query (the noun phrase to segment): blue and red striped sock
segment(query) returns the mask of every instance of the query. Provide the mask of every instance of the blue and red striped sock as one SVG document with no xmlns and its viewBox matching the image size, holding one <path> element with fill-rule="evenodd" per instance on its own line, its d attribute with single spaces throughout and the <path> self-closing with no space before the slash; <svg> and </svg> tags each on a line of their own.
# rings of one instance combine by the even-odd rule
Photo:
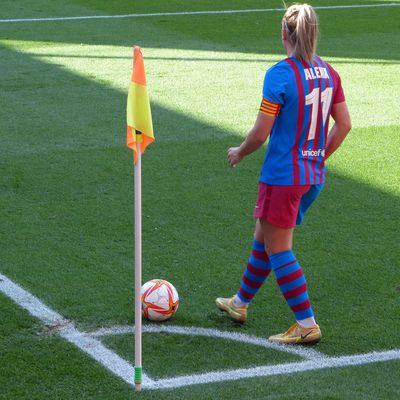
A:
<svg viewBox="0 0 400 400">
<path fill-rule="evenodd" d="M 242 277 L 239 291 L 237 292 L 236 296 L 241 302 L 249 304 L 265 281 L 271 271 L 271 267 L 267 253 L 265 251 L 264 243 L 253 240 L 252 247 L 252 251 Z"/>
<path fill-rule="evenodd" d="M 270 261 L 276 277 L 278 285 L 288 304 L 294 313 L 297 321 L 300 321 L 307 318 L 312 318 L 314 315 L 309 300 L 306 281 L 300 266 L 291 250 L 270 255 Z"/>
</svg>

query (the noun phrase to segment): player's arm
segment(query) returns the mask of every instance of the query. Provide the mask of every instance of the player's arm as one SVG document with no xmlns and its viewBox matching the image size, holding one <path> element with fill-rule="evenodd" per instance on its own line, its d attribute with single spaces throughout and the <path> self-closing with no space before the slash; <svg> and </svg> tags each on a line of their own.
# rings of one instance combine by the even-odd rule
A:
<svg viewBox="0 0 400 400">
<path fill-rule="evenodd" d="M 280 111 L 281 104 L 270 101 L 263 97 L 257 118 L 253 127 L 242 144 L 238 147 L 233 147 L 228 150 L 228 162 L 233 167 L 241 161 L 246 156 L 260 148 L 270 134 L 276 117 L 277 117 Z"/>
<path fill-rule="evenodd" d="M 333 104 L 331 111 L 331 115 L 335 122 L 330 131 L 327 140 L 325 159 L 329 158 L 340 146 L 351 129 L 351 121 L 348 109 L 345 101 L 339 103 Z"/>
<path fill-rule="evenodd" d="M 257 118 L 253 127 L 249 132 L 246 138 L 243 142 L 239 147 L 233 147 L 228 149 L 228 160 L 229 164 L 233 167 L 237 164 L 246 156 L 252 153 L 261 147 L 266 140 L 270 133 L 275 120 L 275 116 L 266 115 L 262 112 L 259 112 Z"/>
</svg>

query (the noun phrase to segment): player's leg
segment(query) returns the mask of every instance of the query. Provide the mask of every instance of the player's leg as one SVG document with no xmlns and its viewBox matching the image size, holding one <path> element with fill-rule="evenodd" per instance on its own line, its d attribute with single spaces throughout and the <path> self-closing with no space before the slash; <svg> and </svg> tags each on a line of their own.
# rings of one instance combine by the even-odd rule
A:
<svg viewBox="0 0 400 400">
<path fill-rule="evenodd" d="M 299 264 L 292 250 L 293 234 L 295 224 L 302 197 L 309 191 L 309 187 L 299 188 L 294 187 L 282 188 L 276 188 L 271 198 L 271 210 L 275 210 L 269 213 L 268 220 L 262 219 L 261 224 L 263 231 L 265 240 L 268 245 L 267 250 L 272 268 L 274 272 L 281 291 L 294 314 L 297 322 L 285 333 L 270 337 L 270 340 L 282 343 L 297 343 L 316 342 L 320 340 L 320 330 L 315 321 L 313 311 L 309 300 L 306 280 Z"/>
<path fill-rule="evenodd" d="M 240 287 L 234 298 L 234 305 L 239 306 L 248 305 L 252 300 L 267 278 L 271 271 L 271 268 L 268 256 L 265 249 L 264 236 L 262 228 L 259 219 L 256 223 L 255 233 L 250 256 L 241 279 Z"/>
<path fill-rule="evenodd" d="M 250 303 L 267 278 L 272 269 L 265 249 L 263 230 L 258 219 L 255 228 L 254 238 L 252 245 L 251 253 L 241 279 L 239 290 L 232 298 L 216 298 L 216 306 L 223 311 L 227 312 L 233 319 L 242 322 L 246 321 L 247 315 L 247 308 Z"/>
<path fill-rule="evenodd" d="M 272 268 L 274 271 L 278 285 L 289 306 L 295 315 L 296 323 L 285 333 L 272 336 L 268 340 L 280 343 L 311 343 L 319 341 L 321 336 L 319 328 L 314 319 L 314 316 L 308 296 L 306 280 L 299 264 L 292 250 L 293 228 L 283 229 L 275 226 L 263 220 L 262 224 L 268 245 L 268 251 Z M 306 321 L 306 326 L 301 325 Z"/>
</svg>

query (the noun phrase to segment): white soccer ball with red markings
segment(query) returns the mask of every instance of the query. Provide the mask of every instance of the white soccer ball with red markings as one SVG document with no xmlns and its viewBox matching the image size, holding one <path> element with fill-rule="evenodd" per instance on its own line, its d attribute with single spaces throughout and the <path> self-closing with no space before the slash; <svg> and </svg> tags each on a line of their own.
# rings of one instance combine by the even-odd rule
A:
<svg viewBox="0 0 400 400">
<path fill-rule="evenodd" d="M 163 321 L 172 317 L 178 309 L 179 303 L 179 299 L 178 292 L 172 284 L 165 280 L 157 279 L 153 279 L 144 284 L 141 289 L 141 297 L 143 314 L 146 319 L 153 321 Z"/>
</svg>

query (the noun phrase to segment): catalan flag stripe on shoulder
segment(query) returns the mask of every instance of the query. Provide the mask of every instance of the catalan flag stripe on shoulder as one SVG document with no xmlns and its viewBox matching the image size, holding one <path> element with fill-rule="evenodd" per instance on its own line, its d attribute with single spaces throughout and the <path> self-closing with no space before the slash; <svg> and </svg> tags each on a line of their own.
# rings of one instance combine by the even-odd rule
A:
<svg viewBox="0 0 400 400">
<path fill-rule="evenodd" d="M 261 112 L 269 116 L 271 116 L 276 117 L 279 113 L 281 106 L 281 104 L 272 102 L 264 98 L 263 97 L 260 107 L 260 112 Z"/>
</svg>

